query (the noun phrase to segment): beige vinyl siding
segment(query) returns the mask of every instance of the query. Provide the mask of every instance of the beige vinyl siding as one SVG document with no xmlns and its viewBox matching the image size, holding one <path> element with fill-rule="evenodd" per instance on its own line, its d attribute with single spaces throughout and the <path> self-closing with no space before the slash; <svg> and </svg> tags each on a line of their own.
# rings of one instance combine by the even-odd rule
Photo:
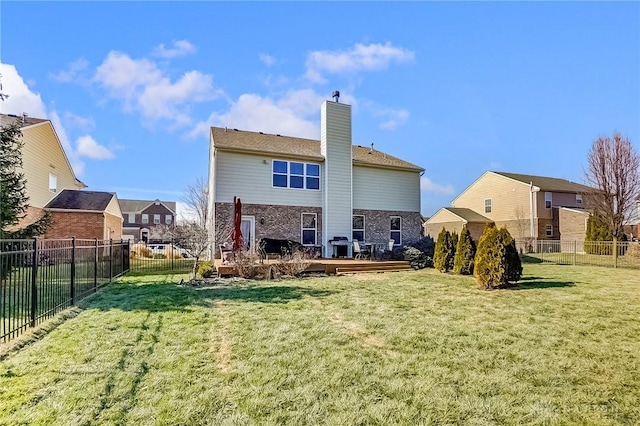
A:
<svg viewBox="0 0 640 426">
<path fill-rule="evenodd" d="M 22 151 L 23 169 L 27 183 L 26 188 L 30 206 L 42 208 L 57 194 L 64 189 L 80 189 L 84 188 L 76 180 L 51 124 L 47 122 L 22 129 L 24 145 Z M 56 175 L 57 181 L 57 189 L 55 193 L 49 190 L 49 173 Z"/>
<path fill-rule="evenodd" d="M 463 223 L 463 219 L 446 209 L 441 209 L 428 219 L 427 222 L 428 225 L 432 224 L 436 224 L 450 222 L 458 222 Z"/>
<path fill-rule="evenodd" d="M 235 196 L 246 202 L 254 204 L 287 205 L 307 206 L 320 207 L 322 203 L 322 183 L 319 191 L 287 188 L 272 188 L 272 160 L 281 158 L 251 154 L 243 154 L 217 150 L 215 161 L 211 162 L 216 169 L 213 185 L 215 202 L 232 203 Z M 323 173 L 321 165 L 321 180 Z"/>
<path fill-rule="evenodd" d="M 391 170 L 371 167 L 353 166 L 353 209 L 408 211 L 415 212 L 420 211 L 420 177 L 418 172 Z"/>
<path fill-rule="evenodd" d="M 332 248 L 328 246 L 328 240 L 334 236 L 351 236 L 352 214 L 352 160 L 351 127 L 351 109 L 349 105 L 326 101 L 322 104 L 321 119 L 321 153 L 325 158 L 324 174 L 322 178 L 323 186 L 323 244 L 328 253 Z"/>
<path fill-rule="evenodd" d="M 122 219 L 124 215 L 122 215 L 119 203 L 116 197 L 113 197 L 105 209 L 105 212 Z"/>
<path fill-rule="evenodd" d="M 471 209 L 496 222 L 501 221 L 511 220 L 515 218 L 518 211 L 527 219 L 530 217 L 530 192 L 529 185 L 491 172 L 488 172 L 484 174 L 453 201 L 454 207 L 462 207 Z M 485 213 L 485 199 L 490 198 L 492 206 L 491 213 Z M 544 193 L 537 193 L 539 198 L 541 194 L 541 202 L 544 208 Z"/>
</svg>

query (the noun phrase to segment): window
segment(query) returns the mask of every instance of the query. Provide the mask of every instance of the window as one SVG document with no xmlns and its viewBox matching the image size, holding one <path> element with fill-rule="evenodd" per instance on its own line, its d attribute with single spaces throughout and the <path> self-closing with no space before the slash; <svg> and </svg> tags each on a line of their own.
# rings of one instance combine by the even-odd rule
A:
<svg viewBox="0 0 640 426">
<path fill-rule="evenodd" d="M 352 222 L 352 239 L 357 240 L 361 242 L 365 241 L 365 215 L 353 215 Z"/>
<path fill-rule="evenodd" d="M 273 160 L 272 167 L 272 183 L 273 187 L 318 190 L 320 189 L 320 166 L 317 164 L 312 164 L 297 162 L 292 162 L 277 160 Z"/>
<path fill-rule="evenodd" d="M 402 221 L 400 216 L 390 216 L 390 239 L 394 239 L 394 245 L 401 245 L 401 221 Z"/>
<path fill-rule="evenodd" d="M 316 246 L 317 222 L 317 215 L 314 213 L 302 213 L 302 225 L 301 223 L 302 244 L 306 246 Z"/>
<path fill-rule="evenodd" d="M 491 213 L 492 211 L 492 199 L 485 199 L 484 202 L 484 212 L 487 213 Z"/>
<path fill-rule="evenodd" d="M 553 226 L 551 225 L 547 225 L 546 228 L 546 236 L 549 237 L 553 237 Z"/>
<path fill-rule="evenodd" d="M 128 222 L 131 223 L 135 223 L 135 213 L 128 213 Z"/>
<path fill-rule="evenodd" d="M 172 216 L 171 214 L 167 214 L 166 216 L 165 214 L 165 223 L 167 224 L 171 224 L 172 222 Z"/>
<path fill-rule="evenodd" d="M 547 209 L 551 209 L 552 205 L 552 193 L 550 192 L 545 192 L 545 208 Z"/>
<path fill-rule="evenodd" d="M 160 218 L 160 214 L 154 214 L 154 224 L 159 224 L 161 223 Z"/>
<path fill-rule="evenodd" d="M 148 224 L 149 222 L 149 215 L 147 214 L 142 214 L 142 223 L 144 224 Z"/>
<path fill-rule="evenodd" d="M 57 192 L 57 176 L 51 173 L 49 173 L 49 190 L 54 193 Z"/>
<path fill-rule="evenodd" d="M 582 204 L 582 194 L 576 194 L 576 204 L 579 206 L 583 205 Z"/>
</svg>

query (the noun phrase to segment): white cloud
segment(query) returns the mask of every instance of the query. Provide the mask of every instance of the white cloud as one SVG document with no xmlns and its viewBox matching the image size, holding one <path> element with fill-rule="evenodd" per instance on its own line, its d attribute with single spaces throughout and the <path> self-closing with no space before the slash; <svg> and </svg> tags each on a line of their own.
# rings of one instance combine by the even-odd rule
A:
<svg viewBox="0 0 640 426">
<path fill-rule="evenodd" d="M 55 74 L 50 74 L 51 78 L 59 82 L 73 82 L 84 81 L 85 79 L 82 73 L 87 70 L 89 65 L 88 61 L 83 58 L 80 58 L 75 61 L 69 64 L 68 68 Z"/>
<path fill-rule="evenodd" d="M 424 176 L 420 180 L 421 191 L 428 192 L 445 195 L 449 195 L 454 193 L 454 187 L 450 184 L 441 185 L 431 181 L 428 177 Z"/>
<path fill-rule="evenodd" d="M 321 104 L 326 99 L 310 89 L 288 91 L 279 98 L 263 97 L 256 94 L 243 94 L 231 106 L 229 110 L 223 113 L 213 112 L 206 122 L 199 123 L 190 133 L 191 137 L 207 136 L 210 126 L 226 127 L 254 131 L 261 131 L 268 133 L 317 139 L 320 135 L 319 126 L 317 119 Z"/>
<path fill-rule="evenodd" d="M 159 58 L 169 59 L 194 53 L 196 52 L 195 46 L 186 40 L 173 40 L 172 43 L 172 47 L 168 48 L 163 44 L 161 44 L 155 47 L 151 54 L 152 56 L 161 57 Z"/>
<path fill-rule="evenodd" d="M 379 127 L 384 130 L 394 130 L 405 123 L 408 119 L 410 115 L 409 111 L 402 109 L 387 109 L 378 111 L 374 115 L 378 117 L 382 117 L 385 121 L 382 122 Z"/>
<path fill-rule="evenodd" d="M 189 115 L 189 104 L 212 100 L 220 96 L 221 92 L 214 90 L 212 76 L 203 74 L 198 71 L 189 71 L 173 82 L 159 68 L 155 62 L 145 59 L 133 59 L 124 53 L 112 51 L 107 56 L 101 65 L 97 69 L 93 80 L 106 90 L 109 97 L 123 102 L 124 111 L 139 111 L 146 119 L 157 120 L 164 120 L 174 125 L 182 126 L 191 123 L 191 119 Z"/>
<path fill-rule="evenodd" d="M 19 74 L 15 66 L 8 64 L 0 63 L 0 73 L 2 76 L 2 93 L 9 96 L 4 101 L 0 101 L 0 113 L 19 115 L 26 112 L 30 117 L 43 118 L 47 117 L 45 104 L 43 102 L 40 94 L 32 91 Z"/>
<path fill-rule="evenodd" d="M 76 175 L 81 177 L 84 173 L 85 164 L 80 158 L 77 152 L 73 148 L 68 137 L 64 126 L 63 126 L 58 113 L 55 110 L 50 113 L 50 119 L 66 154 Z"/>
<path fill-rule="evenodd" d="M 112 159 L 115 157 L 114 154 L 105 147 L 97 143 L 94 138 L 88 135 L 85 135 L 80 137 L 76 140 L 77 154 L 82 157 L 86 157 L 94 159 Z"/>
<path fill-rule="evenodd" d="M 95 126 L 95 122 L 93 118 L 89 117 L 84 117 L 74 114 L 70 112 L 66 111 L 64 114 L 64 119 L 65 123 L 68 123 L 69 127 L 78 128 L 84 130 L 92 130 Z"/>
<path fill-rule="evenodd" d="M 262 53 L 260 53 L 259 56 L 259 58 L 265 65 L 270 66 L 276 63 L 276 58 L 270 55 Z"/>
<path fill-rule="evenodd" d="M 306 64 L 307 71 L 305 75 L 310 81 L 318 83 L 326 83 L 322 73 L 338 74 L 345 73 L 355 73 L 361 71 L 375 71 L 387 68 L 391 62 L 405 62 L 412 61 L 415 55 L 414 52 L 403 48 L 395 47 L 389 42 L 384 44 L 374 43 L 367 45 L 357 44 L 349 50 L 327 51 L 314 51 L 309 53 L 307 57 Z"/>
</svg>

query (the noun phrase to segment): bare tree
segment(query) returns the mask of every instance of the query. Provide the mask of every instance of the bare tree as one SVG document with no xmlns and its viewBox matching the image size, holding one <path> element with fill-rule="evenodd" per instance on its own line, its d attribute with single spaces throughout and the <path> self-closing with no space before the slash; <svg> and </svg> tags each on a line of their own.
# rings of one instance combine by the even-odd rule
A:
<svg viewBox="0 0 640 426">
<path fill-rule="evenodd" d="M 189 220 L 194 221 L 204 228 L 207 226 L 208 214 L 208 186 L 207 182 L 204 178 L 200 177 L 194 183 L 187 186 L 183 200 L 188 208 L 188 212 Z"/>
<path fill-rule="evenodd" d="M 199 224 L 194 221 L 183 223 L 177 225 L 170 230 L 175 244 L 186 252 L 194 260 L 192 272 L 193 272 L 193 279 L 196 280 L 199 260 L 209 250 L 211 243 L 208 232 Z"/>
<path fill-rule="evenodd" d="M 588 156 L 586 176 L 587 182 L 596 190 L 589 194 L 588 205 L 603 219 L 613 235 L 615 241 L 623 235 L 623 225 L 630 215 L 634 206 L 635 201 L 640 193 L 640 156 L 631 143 L 629 139 L 616 132 L 612 137 L 600 137 L 594 141 Z"/>
</svg>

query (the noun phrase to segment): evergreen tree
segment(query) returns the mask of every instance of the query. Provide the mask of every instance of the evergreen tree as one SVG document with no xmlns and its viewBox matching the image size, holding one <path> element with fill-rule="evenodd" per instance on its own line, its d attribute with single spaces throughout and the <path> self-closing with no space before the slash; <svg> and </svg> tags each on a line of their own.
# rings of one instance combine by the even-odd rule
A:
<svg viewBox="0 0 640 426">
<path fill-rule="evenodd" d="M 458 234 L 454 231 L 449 235 L 451 236 L 449 244 L 449 250 L 450 254 L 449 259 L 448 257 L 449 263 L 448 270 L 452 270 L 454 269 L 455 257 L 456 252 L 459 238 Z"/>
<path fill-rule="evenodd" d="M 16 231 L 11 232 L 6 229 L 15 225 L 26 216 L 29 198 L 26 194 L 26 179 L 21 171 L 22 165 L 21 149 L 23 145 L 21 138 L 20 123 L 17 119 L 16 122 L 0 127 L 0 239 L 7 239 L 30 238 L 44 232 L 49 222 L 49 216 L 46 215 L 37 221 Z"/>
<path fill-rule="evenodd" d="M 436 243 L 434 255 L 434 267 L 441 272 L 448 272 L 451 268 L 453 254 L 451 250 L 452 243 L 451 234 L 443 227 L 442 231 L 439 234 Z"/>
<path fill-rule="evenodd" d="M 482 286 L 488 289 L 504 286 L 519 280 L 522 272 L 522 266 L 515 246 L 515 242 L 509 233 L 505 228 L 498 230 L 492 223 L 486 227 L 478 244 L 475 260 L 474 275 Z"/>
<path fill-rule="evenodd" d="M 466 225 L 464 225 L 458 241 L 454 258 L 454 265 L 453 272 L 457 274 L 468 275 L 472 275 L 474 268 L 474 259 L 476 251 L 476 246 Z"/>
</svg>

